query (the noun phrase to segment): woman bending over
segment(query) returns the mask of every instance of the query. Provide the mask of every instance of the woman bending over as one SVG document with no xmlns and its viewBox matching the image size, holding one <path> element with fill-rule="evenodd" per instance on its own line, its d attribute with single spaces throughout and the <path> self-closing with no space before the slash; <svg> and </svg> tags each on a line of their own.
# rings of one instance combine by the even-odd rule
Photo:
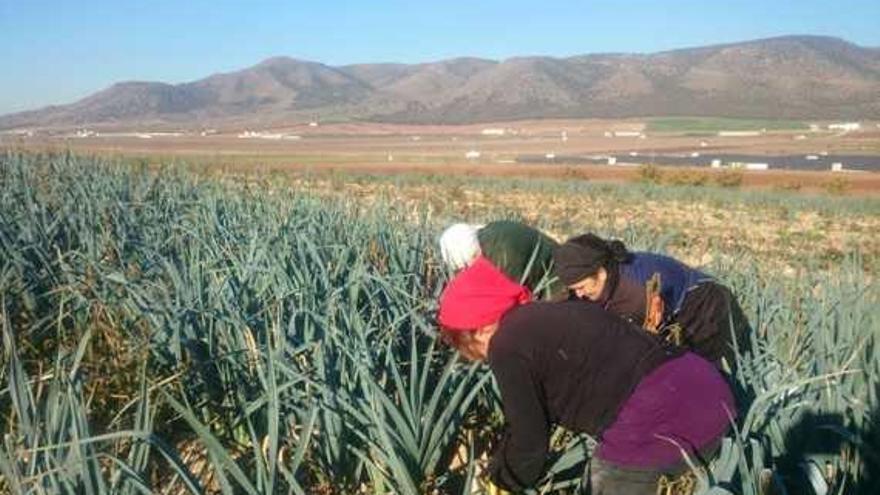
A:
<svg viewBox="0 0 880 495">
<path fill-rule="evenodd" d="M 586 234 L 570 239 L 554 250 L 555 266 L 560 279 L 577 297 L 598 303 L 602 307 L 655 333 L 677 332 L 677 343 L 716 364 L 721 369 L 733 370 L 735 366 L 735 345 L 742 354 L 749 349 L 751 332 L 747 319 L 731 291 L 712 277 L 673 258 L 653 253 L 628 251 L 622 242 L 616 240 L 608 241 L 592 234 Z"/>
<path fill-rule="evenodd" d="M 676 477 L 688 471 L 681 451 L 697 459 L 713 456 L 735 412 L 731 391 L 718 371 L 702 357 L 667 345 L 596 304 L 579 302 L 532 302 L 528 289 L 512 281 L 485 258 L 480 257 L 447 285 L 441 297 L 438 317 L 443 338 L 469 359 L 487 361 L 500 389 L 506 429 L 488 469 L 494 482 L 503 488 L 517 491 L 533 486 L 548 469 L 550 429 L 555 424 L 600 440 L 585 477 L 592 494 L 655 494 L 661 477 Z"/>
</svg>

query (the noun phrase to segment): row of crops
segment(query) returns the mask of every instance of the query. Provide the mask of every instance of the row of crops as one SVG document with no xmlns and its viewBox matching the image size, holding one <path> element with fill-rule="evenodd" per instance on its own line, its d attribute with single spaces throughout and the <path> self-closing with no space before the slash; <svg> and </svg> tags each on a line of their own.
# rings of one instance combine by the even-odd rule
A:
<svg viewBox="0 0 880 495">
<path fill-rule="evenodd" d="M 366 207 L 357 201 L 319 199 L 297 190 L 255 188 L 236 182 L 202 178 L 176 166 L 157 170 L 73 155 L 0 154 L 0 322 L 4 350 L 0 378 L 0 493 L 295 493 L 445 493 L 464 494 L 483 489 L 482 464 L 502 419 L 497 393 L 487 369 L 462 362 L 436 339 L 433 310 L 445 277 L 435 253 L 436 220 L 390 203 Z M 710 470 L 699 471 L 701 489 L 755 495 L 775 486 L 778 493 L 826 489 L 828 493 L 868 493 L 880 475 L 880 294 L 856 253 L 849 253 L 837 269 L 792 279 L 762 270 L 760 260 L 739 259 L 736 265 L 709 267 L 736 290 L 756 330 L 753 355 L 742 357 L 737 378 L 745 409 Z M 571 491 L 593 442 L 560 431 L 553 442 L 566 449 L 543 483 L 542 491 Z M 638 248 L 651 246 L 652 239 L 625 232 Z"/>
</svg>

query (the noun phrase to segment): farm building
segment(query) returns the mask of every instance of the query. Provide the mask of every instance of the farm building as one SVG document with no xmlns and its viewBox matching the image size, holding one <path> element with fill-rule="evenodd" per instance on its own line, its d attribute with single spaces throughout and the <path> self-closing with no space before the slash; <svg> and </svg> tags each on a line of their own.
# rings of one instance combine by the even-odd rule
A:
<svg viewBox="0 0 880 495">
<path fill-rule="evenodd" d="M 755 171 L 762 170 L 769 170 L 769 163 L 751 162 L 731 162 L 729 167 L 736 169 L 742 169 Z"/>
<path fill-rule="evenodd" d="M 471 150 L 466 153 L 465 154 L 465 158 L 469 160 L 473 160 L 478 159 L 480 158 L 481 154 L 479 151 L 473 150 Z"/>
<path fill-rule="evenodd" d="M 828 127 L 829 130 L 850 131 L 860 130 L 861 124 L 857 122 L 846 122 L 844 123 L 839 123 L 829 124 Z"/>
<path fill-rule="evenodd" d="M 147 139 L 151 139 L 157 136 L 152 133 L 136 132 L 97 132 L 92 135 L 96 137 L 107 138 L 132 138 Z"/>
<path fill-rule="evenodd" d="M 506 130 L 502 128 L 486 128 L 481 130 L 481 134 L 485 136 L 503 136 L 506 134 Z"/>
<path fill-rule="evenodd" d="M 719 131 L 718 134 L 719 137 L 753 137 L 761 135 L 761 131 Z"/>
<path fill-rule="evenodd" d="M 184 133 L 182 132 L 146 132 L 148 133 L 143 133 L 141 134 L 146 134 L 151 136 L 152 137 L 180 137 L 184 135 Z"/>
<path fill-rule="evenodd" d="M 241 139 L 255 139 L 278 140 L 298 140 L 302 138 L 298 135 L 287 134 L 281 133 L 274 133 L 251 131 L 245 131 L 236 136 Z"/>
</svg>

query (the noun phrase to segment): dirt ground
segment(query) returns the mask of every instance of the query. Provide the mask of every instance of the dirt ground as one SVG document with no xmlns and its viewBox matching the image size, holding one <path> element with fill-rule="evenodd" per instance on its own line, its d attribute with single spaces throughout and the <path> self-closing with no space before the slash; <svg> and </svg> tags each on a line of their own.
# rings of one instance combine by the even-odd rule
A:
<svg viewBox="0 0 880 495">
<path fill-rule="evenodd" d="M 517 164 L 513 162 L 519 155 L 591 155 L 639 153 L 632 161 L 643 160 L 652 153 L 694 153 L 803 154 L 880 154 L 880 129 L 874 124 L 865 125 L 863 131 L 846 133 L 795 131 L 772 131 L 757 136 L 739 137 L 646 132 L 643 120 L 627 120 L 549 120 L 467 125 L 406 125 L 353 123 L 318 125 L 298 124 L 280 128 L 252 130 L 297 137 L 285 139 L 239 138 L 244 129 L 218 129 L 215 134 L 201 135 L 197 132 L 186 132 L 178 136 L 154 135 L 148 137 L 119 134 L 133 130 L 102 129 L 97 136 L 75 137 L 69 132 L 44 133 L 31 136 L 0 136 L 0 148 L 36 150 L 71 150 L 75 152 L 117 155 L 157 160 L 178 159 L 205 165 L 237 169 L 268 168 L 274 170 L 346 171 L 384 174 L 411 173 L 573 178 L 606 181 L 623 181 L 637 179 L 638 167 L 552 164 Z M 880 173 L 843 173 L 770 170 L 743 173 L 742 185 L 746 187 L 764 187 L 811 191 L 826 188 L 831 182 L 844 183 L 846 191 L 857 194 L 880 194 Z M 616 131 L 643 132 L 644 136 L 608 137 Z M 482 134 L 489 129 L 504 130 L 501 136 Z M 692 168 L 691 173 L 716 173 L 707 168 Z M 466 159 L 467 152 L 479 152 L 479 158 Z"/>
</svg>

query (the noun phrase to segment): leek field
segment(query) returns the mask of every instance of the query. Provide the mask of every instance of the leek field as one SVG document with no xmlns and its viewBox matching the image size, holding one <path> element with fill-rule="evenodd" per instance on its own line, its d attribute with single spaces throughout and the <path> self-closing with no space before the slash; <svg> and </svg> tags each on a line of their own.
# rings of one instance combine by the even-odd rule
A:
<svg viewBox="0 0 880 495">
<path fill-rule="evenodd" d="M 292 178 L 279 175 L 232 175 L 175 165 L 124 162 L 65 154 L 0 154 L 0 431 L 0 493 L 25 494 L 457 494 L 484 493 L 483 463 L 503 418 L 488 368 L 463 362 L 437 340 L 434 318 L 437 297 L 447 277 L 439 261 L 435 238 L 449 221 L 521 218 L 561 238 L 590 229 L 625 239 L 633 248 L 667 250 L 717 275 L 736 292 L 754 328 L 754 354 L 742 356 L 737 377 L 742 409 L 716 461 L 706 467 L 694 464 L 701 494 L 880 493 L 880 263 L 877 230 L 880 202 L 874 200 L 633 184 L 485 179 L 464 183 L 453 178 Z M 733 217 L 714 228 L 693 219 L 674 228 L 646 213 L 621 221 L 626 212 L 656 204 L 690 214 L 700 205 L 714 205 L 719 216 L 741 206 L 746 212 L 783 212 L 771 220 L 783 225 L 824 219 L 798 234 L 756 218 L 754 229 Z M 573 493 L 593 440 L 559 430 L 553 442 L 564 451 L 539 489 L 540 493 Z M 576 202 L 611 198 L 619 210 L 574 208 Z M 541 199 L 545 208 L 527 209 L 525 201 L 505 202 L 503 196 L 518 193 Z M 833 238 L 823 237 L 840 225 L 849 226 Z M 571 196 L 567 209 L 550 203 Z M 744 228 L 734 239 L 722 235 Z"/>
</svg>

